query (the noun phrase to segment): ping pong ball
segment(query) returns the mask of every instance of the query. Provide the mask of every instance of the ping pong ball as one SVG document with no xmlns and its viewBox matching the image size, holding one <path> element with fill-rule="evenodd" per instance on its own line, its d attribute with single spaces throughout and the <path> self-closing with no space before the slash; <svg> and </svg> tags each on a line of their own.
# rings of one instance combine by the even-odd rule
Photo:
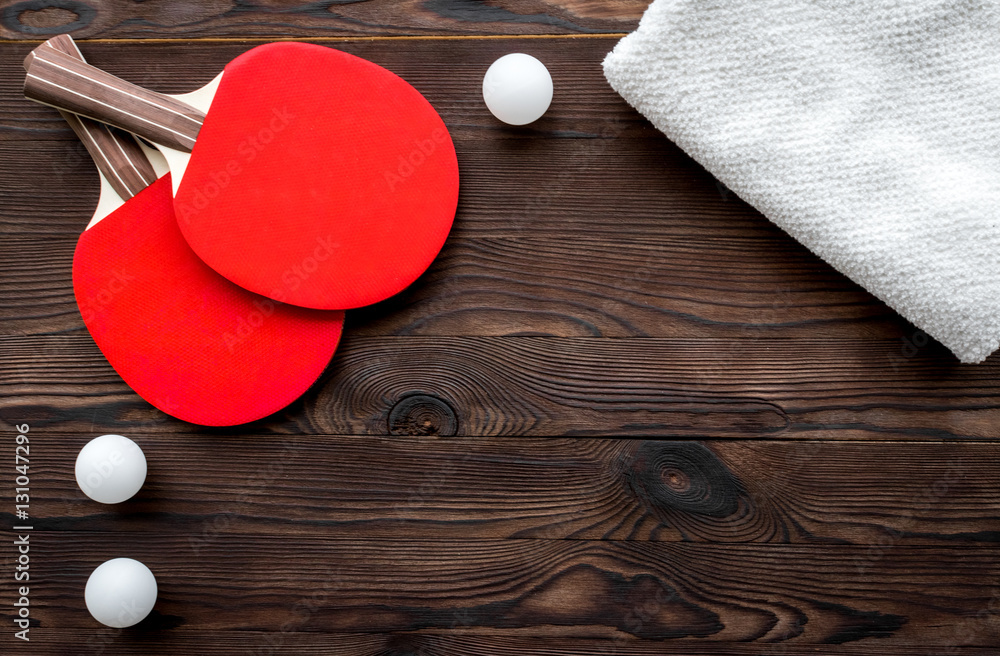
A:
<svg viewBox="0 0 1000 656">
<path fill-rule="evenodd" d="M 106 626 L 117 628 L 123 628 L 135 625 L 148 615 L 155 604 L 158 590 L 154 574 L 142 563 L 130 558 L 117 558 L 108 561 L 99 566 L 91 573 L 85 588 L 85 601 L 88 610 L 95 619 Z"/>
<path fill-rule="evenodd" d="M 487 70 L 483 83 L 483 95 L 487 106 L 493 115 L 500 120 L 511 125 L 523 125 L 533 122 L 542 116 L 550 105 L 553 94 L 553 86 L 552 79 L 544 64 L 532 56 L 521 53 L 512 53 L 497 59 Z"/>
<path fill-rule="evenodd" d="M 78 485 L 87 496 L 96 501 L 107 504 L 120 503 L 134 496 L 144 483 L 147 472 L 147 464 L 142 450 L 135 442 L 121 435 L 103 435 L 92 440 L 82 448 L 76 460 L 75 474 Z"/>
</svg>

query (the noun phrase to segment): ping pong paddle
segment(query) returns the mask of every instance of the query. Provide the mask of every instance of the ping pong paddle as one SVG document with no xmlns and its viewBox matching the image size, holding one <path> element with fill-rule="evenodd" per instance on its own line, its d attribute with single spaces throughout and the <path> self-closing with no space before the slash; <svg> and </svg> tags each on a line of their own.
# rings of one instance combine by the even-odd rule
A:
<svg viewBox="0 0 1000 656">
<path fill-rule="evenodd" d="M 39 48 L 27 58 L 26 97 L 119 126 L 160 146 L 170 163 L 175 189 L 174 207 L 181 231 L 193 250 L 212 268 L 240 286 L 273 299 L 312 308 L 347 309 L 378 302 L 403 290 L 426 270 L 443 245 L 454 219 L 458 194 L 458 168 L 454 147 L 445 125 L 428 101 L 407 82 L 376 64 L 327 47 L 293 42 L 261 44 L 232 60 L 217 78 L 195 93 L 174 97 L 145 90 L 51 49 Z"/>
<path fill-rule="evenodd" d="M 166 170 L 167 164 L 155 151 L 145 152 L 135 139 L 113 131 L 107 126 L 59 109 L 60 114 L 74 131 L 94 159 L 100 162 L 99 171 L 102 186 L 98 206 L 88 228 L 106 216 L 126 199 L 130 198 L 157 180 L 160 174 L 155 169 Z M 42 47 L 52 48 L 83 61 L 83 57 L 70 35 L 59 35 L 47 41 Z M 156 167 L 149 160 L 153 159 L 158 163 Z"/>
<path fill-rule="evenodd" d="M 278 303 L 250 292 L 221 277 L 196 256 L 181 235 L 173 211 L 169 174 L 158 179 L 140 147 L 130 135 L 113 132 L 89 119 L 64 114 L 93 157 L 103 181 L 98 211 L 77 242 L 73 264 L 73 287 L 86 327 L 113 367 L 139 395 L 164 412 L 191 423 L 220 426 L 245 423 L 272 414 L 298 398 L 324 371 L 340 339 L 344 312 L 314 310 Z M 50 43 L 49 47 L 76 53 L 72 40 Z"/>
</svg>

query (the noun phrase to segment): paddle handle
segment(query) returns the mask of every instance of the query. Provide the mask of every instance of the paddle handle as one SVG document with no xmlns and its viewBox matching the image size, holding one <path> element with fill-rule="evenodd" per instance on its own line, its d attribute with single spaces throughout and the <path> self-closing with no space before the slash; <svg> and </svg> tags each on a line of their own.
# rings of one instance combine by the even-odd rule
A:
<svg viewBox="0 0 1000 656">
<path fill-rule="evenodd" d="M 83 143 L 98 168 L 118 195 L 124 200 L 131 198 L 158 178 L 151 164 L 133 137 L 125 133 L 115 131 L 107 126 L 87 118 L 80 117 L 64 110 L 58 110 Z M 84 58 L 69 35 L 59 35 L 48 40 L 43 46 L 54 48 L 84 62 Z"/>
<path fill-rule="evenodd" d="M 204 119 L 202 112 L 172 97 L 142 88 L 95 68 L 55 47 L 43 44 L 27 55 L 24 63 L 27 73 L 23 92 L 27 98 L 119 127 L 161 145 L 190 153 Z"/>
</svg>

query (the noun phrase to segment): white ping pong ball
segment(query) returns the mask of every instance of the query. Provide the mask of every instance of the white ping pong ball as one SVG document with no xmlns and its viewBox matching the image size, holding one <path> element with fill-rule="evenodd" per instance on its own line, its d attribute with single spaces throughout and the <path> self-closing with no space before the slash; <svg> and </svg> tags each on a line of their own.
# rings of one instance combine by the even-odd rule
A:
<svg viewBox="0 0 1000 656">
<path fill-rule="evenodd" d="M 82 448 L 76 460 L 75 474 L 78 485 L 87 496 L 96 501 L 107 504 L 120 503 L 134 496 L 144 483 L 147 472 L 147 463 L 141 448 L 133 441 L 121 435 L 103 435 L 92 440 Z"/>
<path fill-rule="evenodd" d="M 99 566 L 91 573 L 85 588 L 85 600 L 88 611 L 99 622 L 109 627 L 124 628 L 137 624 L 149 614 L 156 602 L 158 590 L 154 574 L 142 563 L 130 558 L 117 558 L 108 561 Z"/>
<path fill-rule="evenodd" d="M 542 116 L 550 105 L 553 94 L 553 82 L 548 70 L 538 59 L 524 53 L 512 53 L 497 59 L 487 70 L 483 83 L 483 94 L 486 105 L 494 116 L 505 123 L 512 125 L 523 125 L 533 122 Z"/>
</svg>

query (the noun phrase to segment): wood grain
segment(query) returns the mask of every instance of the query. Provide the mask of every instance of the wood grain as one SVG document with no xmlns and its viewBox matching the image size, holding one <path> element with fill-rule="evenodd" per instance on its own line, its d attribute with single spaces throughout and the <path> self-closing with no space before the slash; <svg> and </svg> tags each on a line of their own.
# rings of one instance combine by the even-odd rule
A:
<svg viewBox="0 0 1000 656">
<path fill-rule="evenodd" d="M 151 164 L 133 137 L 91 120 L 65 111 L 59 111 L 60 115 L 67 123 L 87 150 L 97 168 L 114 191 L 123 199 L 131 198 L 154 182 L 157 177 Z M 50 39 L 42 47 L 50 47 L 75 58 L 83 58 L 73 40 L 67 35 L 61 35 Z"/>
<path fill-rule="evenodd" d="M 666 653 L 690 656 L 813 656 L 819 654 L 834 656 L 870 656 L 874 653 L 887 656 L 919 656 L 941 653 L 940 648 L 881 640 L 817 646 L 792 642 L 781 642 L 768 645 L 757 643 L 714 643 L 698 639 L 675 639 L 668 642 L 630 638 L 520 637 L 507 635 L 463 634 L 446 630 L 401 633 L 387 632 L 376 634 L 346 633 L 324 633 L 313 631 L 268 632 L 259 630 L 184 632 L 103 629 L 90 627 L 73 629 L 49 629 L 32 648 L 59 654 L 77 653 L 82 645 L 107 656 L 140 653 L 151 656 L 203 656 L 207 653 L 217 656 L 288 654 L 307 656 L 610 656 L 661 656 Z M 967 646 L 961 636 L 944 653 L 966 656 L 995 656 L 996 648 Z M 987 615 L 981 623 L 989 624 L 991 617 Z M 971 619 L 969 625 L 980 624 Z"/>
<path fill-rule="evenodd" d="M 72 113 L 61 111 L 61 115 L 88 150 L 98 169 L 118 196 L 125 200 L 134 196 L 154 182 L 157 178 L 154 169 L 136 141 L 131 135 Z"/>
<path fill-rule="evenodd" d="M 717 340 L 640 338 L 616 339 L 528 337 L 359 337 L 348 332 L 325 375 L 298 402 L 272 417 L 245 426 L 226 429 L 197 428 L 205 434 L 288 433 L 389 435 L 389 417 L 396 405 L 414 394 L 434 397 L 454 413 L 458 436 L 573 436 L 718 437 L 805 439 L 996 439 L 1000 410 L 1000 358 L 978 365 L 959 365 L 932 343 L 911 353 L 894 341 L 822 341 L 769 339 Z M 44 336 L 0 338 L 0 354 L 6 366 L 0 373 L 0 420 L 11 426 L 30 419 L 46 430 L 89 433 L 123 431 L 136 433 L 186 431 L 193 427 L 162 414 L 133 393 L 114 372 L 85 332 Z"/>
<path fill-rule="evenodd" d="M 902 338 L 915 332 L 907 322 L 803 248 L 715 182 L 713 178 L 646 123 L 606 86 L 598 64 L 614 40 L 585 40 L 490 42 L 408 42 L 405 50 L 372 43 L 343 42 L 336 45 L 389 66 L 424 91 L 450 124 L 462 167 L 462 192 L 453 235 L 431 271 L 401 296 L 351 315 L 357 334 L 485 335 L 535 333 L 569 336 L 745 337 Z M 83 327 L 67 287 L 72 245 L 96 203 L 97 181 L 91 165 L 52 110 L 24 101 L 0 115 L 0 152 L 0 182 L 9 199 L 2 227 L 9 238 L 0 243 L 0 265 L 16 276 L 0 292 L 0 334 L 47 333 Z M 492 119 L 475 94 L 492 56 L 511 46 L 529 50 L 547 61 L 558 81 L 556 99 L 547 117 L 531 128 L 508 129 Z M 121 54 L 121 44 L 84 44 L 88 58 L 116 73 L 164 91 L 188 90 L 177 80 L 186 76 L 202 84 L 246 46 L 234 44 L 144 44 L 142 61 L 160 62 L 146 70 Z M 15 57 L 26 49 L 20 43 L 3 47 Z M 40 292 L 25 294 L 22 275 Z M 57 253 L 54 239 L 66 242 Z M 451 55 L 465 62 L 456 68 Z"/>
<path fill-rule="evenodd" d="M 570 37 L 549 39 L 430 39 L 393 41 L 349 40 L 315 41 L 324 46 L 333 47 L 370 60 L 398 74 L 423 93 L 452 129 L 466 127 L 480 139 L 507 149 L 531 150 L 538 136 L 560 136 L 567 139 L 605 139 L 638 129 L 647 134 L 657 134 L 639 115 L 630 110 L 622 116 L 626 104 L 604 80 L 599 61 L 617 42 L 617 37 L 583 38 Z M 218 42 L 169 41 L 138 44 L 79 41 L 80 48 L 89 63 L 134 84 L 163 93 L 181 93 L 196 90 L 214 78 L 232 58 L 268 40 L 226 41 Z M 545 117 L 527 127 L 506 126 L 492 117 L 482 100 L 482 80 L 487 68 L 496 58 L 517 49 L 542 58 L 557 82 L 553 103 Z M 50 110 L 25 102 L 21 92 L 24 76 L 20 63 L 38 42 L 0 42 L 2 77 L 0 81 L 0 139 L 69 139 L 69 135 Z M 573 181 L 563 176 L 564 186 Z"/>
<path fill-rule="evenodd" d="M 186 535 L 178 531 L 116 532 L 113 544 L 105 531 L 33 532 L 31 541 L 53 566 L 40 565 L 32 594 L 41 626 L 93 628 L 93 622 L 78 600 L 89 572 L 106 557 L 128 555 L 146 563 L 158 578 L 159 596 L 156 611 L 140 625 L 148 632 L 173 634 L 239 630 L 281 631 L 283 626 L 309 632 L 375 633 L 397 631 L 449 630 L 461 634 L 590 637 L 660 640 L 691 638 L 731 642 L 838 644 L 874 639 L 944 648 L 957 642 L 970 646 L 993 646 L 997 635 L 992 606 L 997 606 L 1000 571 L 993 548 L 898 547 L 859 577 L 855 565 L 866 549 L 848 545 L 709 545 L 599 541 L 435 539 L 368 540 L 354 538 L 348 529 L 332 528 L 323 536 L 250 536 L 223 534 L 194 551 Z M 987 612 L 975 626 L 980 610 Z"/>
<path fill-rule="evenodd" d="M 0 433 L 29 422 L 32 436 L 33 609 L 32 654 L 240 654 L 378 654 L 382 656 L 625 655 L 996 654 L 1000 643 L 1000 492 L 998 355 L 979 366 L 959 365 L 950 354 L 742 203 L 623 102 L 604 81 L 599 63 L 620 37 L 477 38 L 481 35 L 624 32 L 633 29 L 647 0 L 374 1 L 345 3 L 189 3 L 26 0 L 0 9 L 0 108 Z M 174 94 L 207 83 L 233 56 L 272 37 L 313 38 L 389 67 L 423 92 L 445 119 L 458 149 L 463 185 L 455 231 L 432 270 L 404 294 L 350 316 L 343 348 L 317 385 L 284 412 L 247 426 L 207 430 L 170 419 L 135 396 L 112 370 L 82 327 L 69 284 L 73 247 L 97 200 L 97 177 L 88 156 L 55 112 L 22 99 L 20 61 L 42 38 L 67 29 L 78 36 L 122 41 L 81 43 L 89 61 L 139 85 Z M 161 597 L 153 616 L 133 630 L 117 631 L 96 626 L 82 605 L 83 584 L 97 563 L 123 554 L 140 558 L 157 573 Z M 480 100 L 482 75 L 493 59 L 517 50 L 544 60 L 557 83 L 553 105 L 541 122 L 519 129 L 496 123 Z M 119 507 L 101 507 L 82 497 L 72 478 L 74 456 L 87 439 L 114 431 L 141 442 L 151 468 L 139 496 Z M 451 38 L 366 40 L 368 35 L 474 35 Z"/>
<path fill-rule="evenodd" d="M 230 436 L 215 440 L 192 434 L 134 435 L 150 465 L 146 484 L 135 498 L 113 509 L 86 499 L 74 481 L 74 456 L 92 436 L 34 431 L 32 523 L 36 529 L 68 531 L 158 531 L 166 524 L 187 535 L 195 546 L 213 541 L 220 533 L 304 537 L 343 532 L 357 538 L 400 539 L 415 535 L 438 538 L 518 538 L 728 543 L 744 542 L 870 545 L 855 567 L 862 574 L 902 546 L 1000 543 L 1000 446 L 986 443 L 883 443 L 878 447 L 880 466 L 873 475 L 871 445 L 844 442 L 730 441 L 693 442 L 580 439 L 390 437 Z"/>
<path fill-rule="evenodd" d="M 620 32 L 633 30 L 648 2 L 641 0 L 506 0 L 489 2 L 460 0 L 373 0 L 365 2 L 326 2 L 291 5 L 273 0 L 244 5 L 215 1 L 192 4 L 82 0 L 25 0 L 7 3 L 0 15 L 0 39 L 35 39 L 69 31 L 81 38 L 200 38 L 226 36 L 311 37 L 459 34 L 546 34 Z"/>
<path fill-rule="evenodd" d="M 407 290 L 388 301 L 347 314 L 351 333 L 364 336 L 419 335 L 423 336 L 543 334 L 568 337 L 793 338 L 894 338 L 898 340 L 916 331 L 910 324 L 799 246 L 776 239 L 769 243 L 716 240 L 692 246 L 674 238 L 626 239 L 578 238 L 560 243 L 537 234 L 526 238 L 451 238 L 429 271 Z M 71 266 L 76 234 L 15 239 L 0 241 L 0 335 L 39 334 L 80 330 L 83 324 L 71 290 Z M 89 216 L 83 209 L 76 220 L 81 231 Z M 781 271 L 769 263 L 780 257 L 786 263 Z"/>
<path fill-rule="evenodd" d="M 78 58 L 44 44 L 30 52 L 24 63 L 26 73 L 23 91 L 26 98 L 98 120 L 138 133 L 154 142 L 173 149 L 189 152 L 193 146 L 205 117 L 202 112 L 170 96 L 154 92 L 120 79 L 88 64 Z"/>
</svg>

